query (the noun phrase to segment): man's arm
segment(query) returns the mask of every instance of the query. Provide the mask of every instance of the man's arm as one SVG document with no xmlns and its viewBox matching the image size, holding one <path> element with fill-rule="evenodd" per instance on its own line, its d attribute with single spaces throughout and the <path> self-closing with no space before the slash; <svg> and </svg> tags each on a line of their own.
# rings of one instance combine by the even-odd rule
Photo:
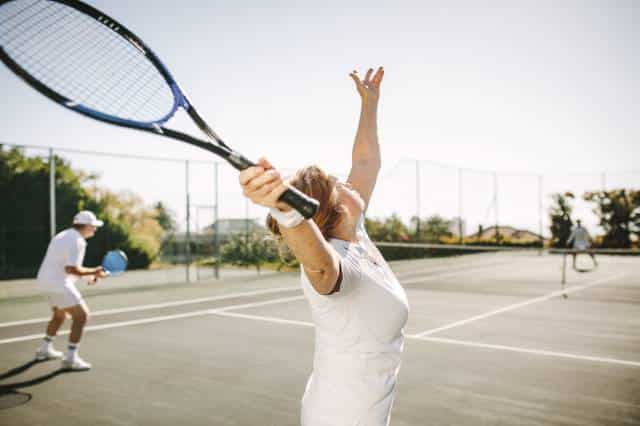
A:
<svg viewBox="0 0 640 426">
<path fill-rule="evenodd" d="M 97 275 L 105 269 L 101 266 L 90 268 L 82 266 L 68 265 L 64 267 L 66 273 L 78 276 Z"/>
</svg>

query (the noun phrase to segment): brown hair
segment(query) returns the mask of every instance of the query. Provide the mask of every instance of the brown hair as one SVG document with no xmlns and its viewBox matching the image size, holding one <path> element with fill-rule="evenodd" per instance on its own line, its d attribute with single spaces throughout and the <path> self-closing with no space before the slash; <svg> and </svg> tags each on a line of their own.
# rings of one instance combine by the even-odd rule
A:
<svg viewBox="0 0 640 426">
<path fill-rule="evenodd" d="M 329 239 L 332 235 L 333 231 L 340 219 L 342 209 L 338 198 L 338 194 L 336 186 L 336 180 L 331 177 L 319 167 L 315 165 L 311 165 L 298 170 L 289 184 L 309 196 L 315 199 L 319 202 L 319 207 L 313 219 L 320 230 L 325 239 Z M 269 214 L 266 220 L 267 226 L 271 232 L 277 236 L 281 236 L 278 224 Z"/>
</svg>

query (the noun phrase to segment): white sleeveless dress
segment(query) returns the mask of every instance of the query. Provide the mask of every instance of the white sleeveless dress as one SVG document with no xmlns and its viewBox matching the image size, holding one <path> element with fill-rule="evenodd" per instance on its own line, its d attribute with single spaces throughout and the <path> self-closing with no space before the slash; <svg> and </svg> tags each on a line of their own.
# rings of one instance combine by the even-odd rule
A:
<svg viewBox="0 0 640 426">
<path fill-rule="evenodd" d="M 357 243 L 334 239 L 329 241 L 341 257 L 342 279 L 339 292 L 326 296 L 317 293 L 302 270 L 302 287 L 310 306 L 316 333 L 313 371 L 308 381 L 302 401 L 301 426 L 387 426 L 389 422 L 404 343 L 403 329 L 407 321 L 409 309 L 406 293 L 364 230 L 364 216 L 361 216 L 357 230 Z"/>
</svg>

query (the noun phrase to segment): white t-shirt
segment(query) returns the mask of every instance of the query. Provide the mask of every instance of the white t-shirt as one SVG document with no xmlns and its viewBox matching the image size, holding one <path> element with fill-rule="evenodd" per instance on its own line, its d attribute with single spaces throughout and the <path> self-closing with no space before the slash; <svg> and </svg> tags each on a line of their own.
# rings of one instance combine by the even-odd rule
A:
<svg viewBox="0 0 640 426">
<path fill-rule="evenodd" d="M 313 370 L 302 401 L 302 426 L 351 426 L 386 426 L 389 421 L 401 359 L 404 340 L 403 329 L 407 321 L 409 309 L 406 293 L 366 233 L 362 215 L 357 230 L 357 243 L 334 239 L 329 241 L 341 257 L 342 279 L 339 292 L 329 295 L 320 295 L 313 287 L 302 270 L 302 287 L 310 305 L 316 334 Z"/>
<path fill-rule="evenodd" d="M 79 279 L 79 276 L 65 273 L 65 266 L 82 266 L 87 245 L 86 241 L 77 230 L 71 228 L 57 234 L 50 242 L 44 259 L 38 272 L 37 279 L 37 285 L 41 290 L 51 292 L 61 292 L 65 287 L 74 286 L 75 282 Z"/>
<path fill-rule="evenodd" d="M 573 242 L 573 248 L 580 250 L 584 250 L 590 247 L 590 237 L 588 232 L 585 227 L 580 226 L 576 226 L 573 231 L 569 239 L 569 243 Z"/>
</svg>

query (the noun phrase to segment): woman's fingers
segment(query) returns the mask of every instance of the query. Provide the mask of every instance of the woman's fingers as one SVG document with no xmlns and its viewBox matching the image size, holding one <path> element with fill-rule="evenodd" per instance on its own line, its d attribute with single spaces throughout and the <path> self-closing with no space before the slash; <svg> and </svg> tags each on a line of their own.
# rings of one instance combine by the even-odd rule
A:
<svg viewBox="0 0 640 426">
<path fill-rule="evenodd" d="M 276 169 L 267 170 L 251 179 L 245 186 L 248 192 L 256 192 L 261 191 L 262 187 L 275 181 L 281 182 L 282 180 L 280 173 Z"/>
<path fill-rule="evenodd" d="M 257 165 L 263 167 L 265 170 L 272 169 L 275 167 L 270 163 L 270 161 L 264 157 L 260 157 L 260 158 Z"/>
<path fill-rule="evenodd" d="M 239 175 L 239 181 L 242 186 L 244 186 L 258 175 L 262 174 L 266 170 L 260 166 L 253 166 L 241 171 Z"/>
<path fill-rule="evenodd" d="M 353 70 L 349 75 L 353 80 L 355 83 L 357 88 L 359 89 L 362 87 L 362 83 L 358 75 L 357 76 L 357 71 Z"/>
<path fill-rule="evenodd" d="M 363 82 L 365 86 L 369 85 L 371 81 L 370 81 L 372 73 L 373 73 L 373 69 L 371 68 L 370 67 L 367 71 Z"/>
<path fill-rule="evenodd" d="M 381 65 L 381 67 L 379 67 L 374 76 L 372 81 L 374 85 L 374 86 L 379 87 L 379 85 L 380 85 L 384 75 L 384 69 Z"/>
</svg>

